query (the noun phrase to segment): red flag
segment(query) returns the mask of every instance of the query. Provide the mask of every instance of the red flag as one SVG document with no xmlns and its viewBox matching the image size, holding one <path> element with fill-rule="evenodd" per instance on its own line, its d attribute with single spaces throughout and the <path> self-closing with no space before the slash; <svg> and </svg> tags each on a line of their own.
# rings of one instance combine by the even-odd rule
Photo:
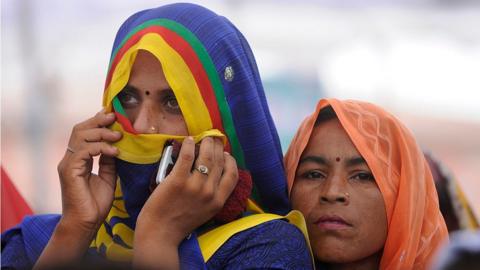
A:
<svg viewBox="0 0 480 270">
<path fill-rule="evenodd" d="M 19 192 L 17 190 L 4 170 L 1 166 L 1 229 L 2 233 L 6 230 L 21 222 L 24 216 L 33 214 L 33 212 Z"/>
</svg>

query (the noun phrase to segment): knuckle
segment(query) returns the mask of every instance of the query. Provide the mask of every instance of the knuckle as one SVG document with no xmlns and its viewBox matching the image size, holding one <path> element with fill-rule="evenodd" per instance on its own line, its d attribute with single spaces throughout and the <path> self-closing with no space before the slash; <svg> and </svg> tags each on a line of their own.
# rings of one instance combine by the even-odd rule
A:
<svg viewBox="0 0 480 270">
<path fill-rule="evenodd" d="M 204 157 L 205 162 L 212 163 L 213 163 L 213 155 L 211 153 L 207 152 L 206 154 L 205 152 L 203 159 Z"/>
<path fill-rule="evenodd" d="M 182 153 L 184 154 L 180 155 L 180 158 L 183 160 L 187 162 L 192 162 L 194 160 L 195 156 L 191 153 Z"/>
<path fill-rule="evenodd" d="M 205 202 L 210 202 L 214 200 L 215 196 L 215 192 L 211 189 L 205 189 L 202 194 L 202 200 Z"/>
<path fill-rule="evenodd" d="M 214 210 L 218 212 L 220 210 L 223 208 L 225 201 L 226 200 L 224 200 L 220 197 L 216 197 L 214 201 L 213 199 L 211 206 L 212 204 L 212 208 L 214 208 Z"/>
<path fill-rule="evenodd" d="M 102 111 L 100 111 L 96 113 L 94 117 L 94 118 L 98 118 L 102 117 L 103 114 L 106 114 Z"/>
<path fill-rule="evenodd" d="M 172 181 L 171 183 L 171 187 L 173 192 L 176 193 L 180 192 L 184 190 L 184 185 L 183 185 L 178 181 Z"/>
<path fill-rule="evenodd" d="M 225 162 L 223 158 L 218 158 L 215 163 L 215 165 L 221 168 L 223 168 L 225 164 Z"/>
<path fill-rule="evenodd" d="M 238 169 L 235 168 L 235 170 L 233 170 L 232 177 L 234 180 L 238 179 L 239 177 Z"/>
<path fill-rule="evenodd" d="M 61 177 L 62 174 L 63 175 L 64 170 L 65 166 L 64 161 L 63 159 L 62 162 L 61 160 L 57 166 L 57 171 Z"/>
<path fill-rule="evenodd" d="M 214 140 L 210 137 L 206 137 L 202 139 L 202 144 L 212 143 L 213 141 L 211 140 Z"/>
<path fill-rule="evenodd" d="M 231 180 L 235 180 L 239 178 L 238 168 L 237 170 L 237 168 L 233 168 L 228 172 L 230 173 L 226 174 L 226 177 Z"/>
<path fill-rule="evenodd" d="M 72 129 L 72 133 L 77 133 L 80 129 L 80 124 L 75 124 Z"/>
<path fill-rule="evenodd" d="M 182 187 L 178 187 L 186 194 L 184 195 L 191 196 L 199 196 L 198 194 L 200 193 L 200 189 L 197 185 L 187 184 L 185 185 L 180 186 Z"/>
</svg>

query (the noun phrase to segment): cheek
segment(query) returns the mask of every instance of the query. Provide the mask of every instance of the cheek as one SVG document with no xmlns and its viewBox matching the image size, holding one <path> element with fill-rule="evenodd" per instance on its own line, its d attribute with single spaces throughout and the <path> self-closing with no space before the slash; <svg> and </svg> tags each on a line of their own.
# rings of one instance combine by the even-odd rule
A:
<svg viewBox="0 0 480 270">
<path fill-rule="evenodd" d="M 163 134 L 184 136 L 189 135 L 187 127 L 182 115 L 157 114 L 156 117 L 156 121 L 157 125 L 159 128 L 159 133 Z"/>
<path fill-rule="evenodd" d="M 290 199 L 291 197 L 292 207 L 297 210 L 298 210 L 304 214 L 305 217 L 310 211 L 314 204 L 313 199 L 315 197 L 313 193 L 314 191 L 305 184 L 301 183 L 295 183 L 292 189 Z"/>
<path fill-rule="evenodd" d="M 358 207 L 357 208 L 359 215 L 360 226 L 359 237 L 357 238 L 358 246 L 363 246 L 364 252 L 372 254 L 382 249 L 385 243 L 387 234 L 387 222 L 385 206 L 383 198 L 379 190 L 377 188 L 375 192 L 371 192 L 367 194 L 364 194 L 364 198 L 358 202 Z"/>
</svg>

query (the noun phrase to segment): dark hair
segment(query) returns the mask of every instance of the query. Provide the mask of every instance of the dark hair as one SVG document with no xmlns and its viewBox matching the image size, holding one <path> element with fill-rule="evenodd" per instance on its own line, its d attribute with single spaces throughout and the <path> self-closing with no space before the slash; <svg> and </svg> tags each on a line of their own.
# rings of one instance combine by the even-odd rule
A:
<svg viewBox="0 0 480 270">
<path fill-rule="evenodd" d="M 331 105 L 330 105 L 326 107 L 322 109 L 321 109 L 317 117 L 315 124 L 315 126 L 318 126 L 320 124 L 329 120 L 337 118 L 337 116 Z"/>
</svg>

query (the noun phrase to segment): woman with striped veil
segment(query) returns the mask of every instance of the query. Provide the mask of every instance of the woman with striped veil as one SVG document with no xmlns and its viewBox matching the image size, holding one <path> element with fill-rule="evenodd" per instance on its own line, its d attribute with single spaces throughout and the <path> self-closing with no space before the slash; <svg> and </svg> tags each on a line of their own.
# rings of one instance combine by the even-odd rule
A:
<svg viewBox="0 0 480 270">
<path fill-rule="evenodd" d="M 2 268 L 44 268 L 63 265 L 74 266 L 76 262 L 91 262 L 95 266 L 104 262 L 143 268 L 174 269 L 266 268 L 285 269 L 307 269 L 313 266 L 304 231 L 291 224 L 303 221 L 296 211 L 283 217 L 290 210 L 279 139 L 269 112 L 254 57 L 245 38 L 227 19 L 199 6 L 191 4 L 174 4 L 138 12 L 124 22 L 115 38 L 105 86 L 102 112 L 74 126 L 65 155 L 58 167 L 62 191 L 62 215 L 28 216 L 21 224 L 2 235 Z M 98 175 L 91 172 L 94 156 L 100 156 Z M 168 175 L 168 165 L 177 160 Z"/>
</svg>

